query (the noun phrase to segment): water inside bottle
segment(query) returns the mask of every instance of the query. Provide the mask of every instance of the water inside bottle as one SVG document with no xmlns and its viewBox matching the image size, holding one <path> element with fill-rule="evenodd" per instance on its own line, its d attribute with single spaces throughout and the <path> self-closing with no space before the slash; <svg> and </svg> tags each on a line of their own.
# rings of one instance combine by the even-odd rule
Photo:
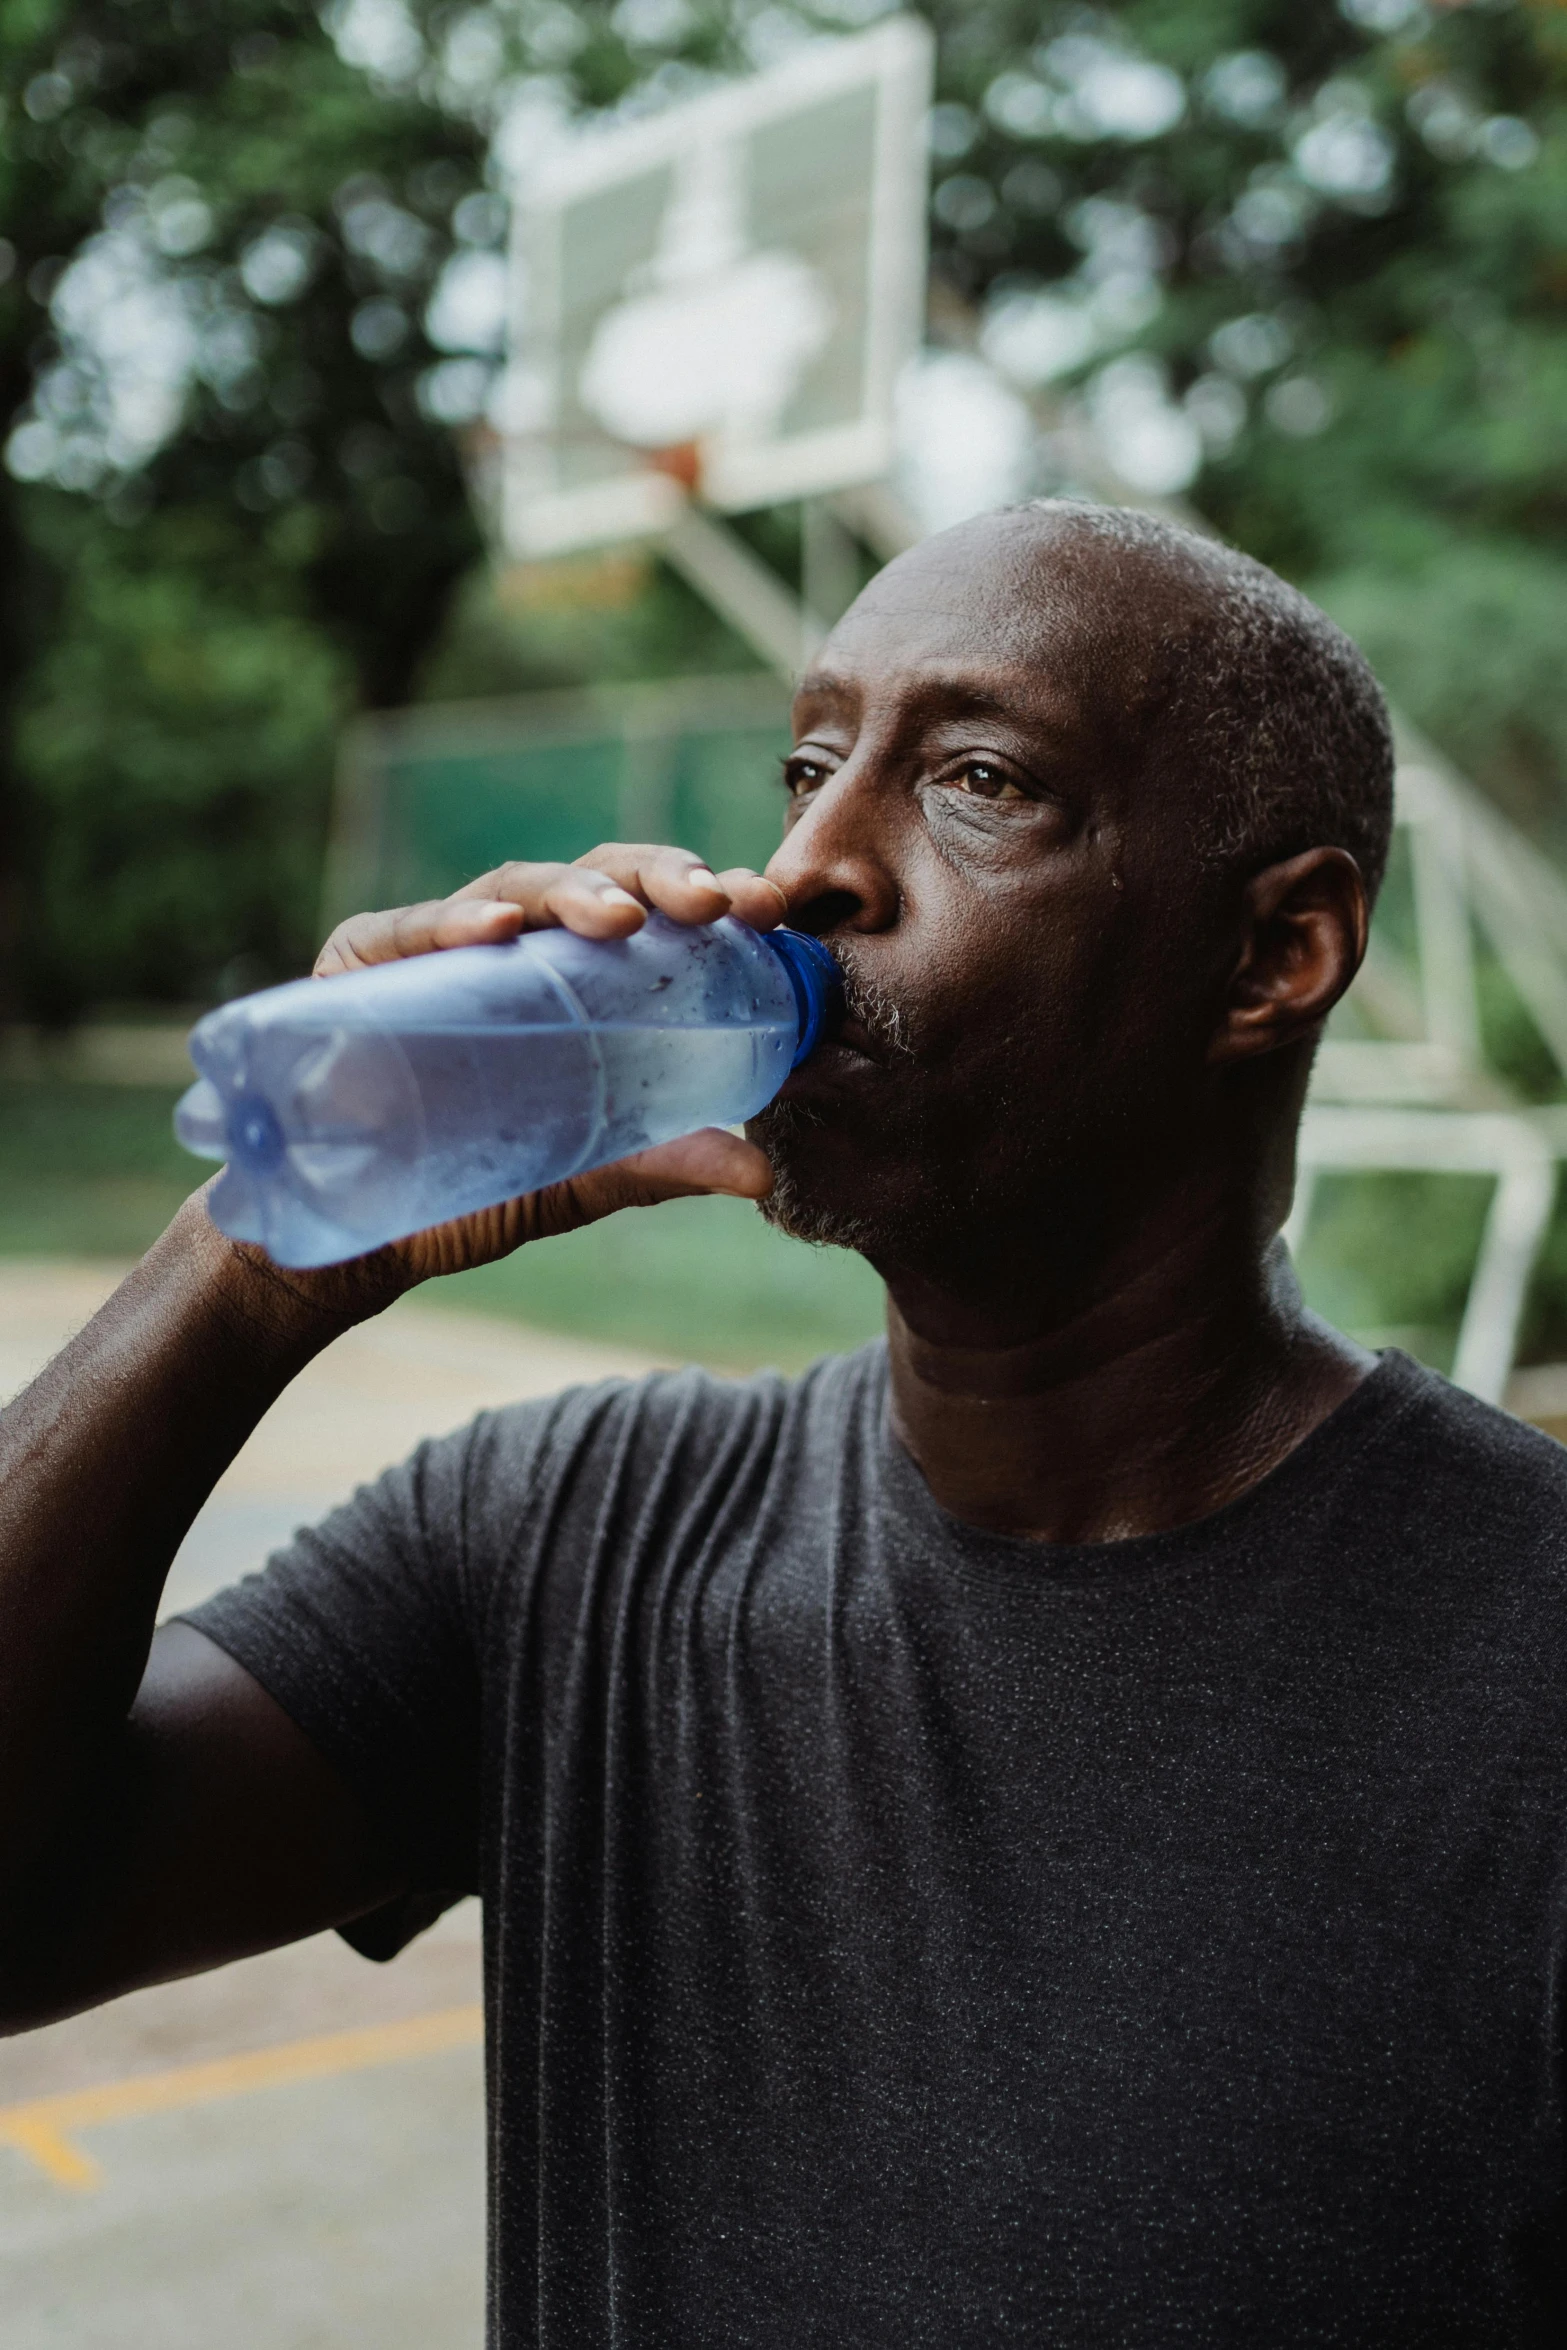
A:
<svg viewBox="0 0 1567 2350">
<path fill-rule="evenodd" d="M 322 1262 L 496 1203 L 709 1124 L 738 1122 L 770 1100 L 788 1072 L 794 1040 L 780 1023 L 652 1028 L 640 1023 L 498 1027 L 463 1022 L 410 1029 L 395 1037 L 362 1028 L 320 1031 L 273 1021 L 223 1109 L 229 1168 L 213 1210 L 236 1236 L 261 1239 L 283 1262 Z"/>
<path fill-rule="evenodd" d="M 713 1123 L 737 1123 L 773 1096 L 787 1074 L 792 1043 L 778 1027 L 681 1027 L 662 1031 L 628 1023 L 585 1030 L 427 1031 L 401 1039 L 424 1102 L 427 1135 L 420 1190 L 442 1202 L 446 1216 L 463 1211 L 443 1204 L 458 1196 L 475 1206 L 528 1191 L 566 1171 L 578 1172 Z"/>
</svg>

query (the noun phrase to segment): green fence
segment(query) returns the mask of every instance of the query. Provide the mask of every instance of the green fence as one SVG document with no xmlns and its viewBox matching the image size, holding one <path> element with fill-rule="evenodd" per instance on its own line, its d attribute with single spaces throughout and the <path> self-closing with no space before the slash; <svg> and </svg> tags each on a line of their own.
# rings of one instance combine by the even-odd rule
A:
<svg viewBox="0 0 1567 2350">
<path fill-rule="evenodd" d="M 344 744 L 325 909 L 328 924 L 360 906 L 402 903 L 447 892 L 507 858 L 571 860 L 607 839 L 670 841 L 694 849 L 718 869 L 738 863 L 762 866 L 779 840 L 783 808 L 777 761 L 788 745 L 786 690 L 773 679 L 734 677 L 422 707 L 360 721 Z"/>
</svg>

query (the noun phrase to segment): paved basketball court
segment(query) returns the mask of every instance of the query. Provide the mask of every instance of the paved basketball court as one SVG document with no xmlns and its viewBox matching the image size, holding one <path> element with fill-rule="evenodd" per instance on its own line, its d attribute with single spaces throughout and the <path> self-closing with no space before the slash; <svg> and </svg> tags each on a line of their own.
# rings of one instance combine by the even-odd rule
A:
<svg viewBox="0 0 1567 2350">
<path fill-rule="evenodd" d="M 182 1984 L 159 1987 L 47 2030 L 0 2043 L 0 2245 L 6 2350 L 339 2350 L 476 2350 L 482 2339 L 483 2151 L 477 1910 L 468 1903 L 386 1968 L 368 1965 L 330 1935 Z M 418 1442 L 491 1405 L 645 1365 L 645 1359 L 410 1302 L 338 1341 L 279 1402 L 220 1485 L 181 1551 L 170 1583 L 170 1606 L 187 1605 L 263 1559 L 267 1549 Z M 100 1266 L 0 1263 L 0 1398 L 14 1392 L 97 1306 L 116 1276 Z"/>
</svg>

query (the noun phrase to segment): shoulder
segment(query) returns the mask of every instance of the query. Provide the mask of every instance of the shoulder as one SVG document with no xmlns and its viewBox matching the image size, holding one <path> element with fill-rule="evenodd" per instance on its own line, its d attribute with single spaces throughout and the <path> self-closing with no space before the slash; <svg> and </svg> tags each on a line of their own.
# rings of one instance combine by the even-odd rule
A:
<svg viewBox="0 0 1567 2350">
<path fill-rule="evenodd" d="M 730 1490 L 758 1486 L 781 1464 L 820 1472 L 856 1431 L 878 1424 L 885 1383 L 885 1347 L 879 1340 L 850 1355 L 824 1357 L 792 1380 L 773 1370 L 729 1378 L 693 1366 L 566 1390 L 553 1397 L 484 1414 L 456 1440 L 468 1506 L 510 1522 L 526 1495 L 532 1517 L 543 1507 L 639 1508 L 649 1500 L 677 1504 L 714 1479 Z"/>
<path fill-rule="evenodd" d="M 474 1566 L 467 1601 L 481 1647 L 495 1658 L 533 1656 L 551 1682 L 566 1658 L 594 1653 L 597 1634 L 648 1593 L 668 1595 L 726 1564 L 774 1550 L 781 1527 L 796 1528 L 841 1487 L 849 1432 L 880 1418 L 882 1355 L 876 1346 L 852 1356 L 826 1358 L 793 1380 L 774 1372 L 727 1378 L 694 1367 L 598 1384 L 487 1415 L 467 1431 L 463 1498 L 464 1549 Z"/>
<path fill-rule="evenodd" d="M 499 1452 L 624 1441 L 629 1434 L 647 1433 L 663 1440 L 688 1432 L 699 1441 L 722 1444 L 738 1430 L 780 1425 L 786 1420 L 812 1421 L 846 1408 L 878 1384 L 884 1373 L 885 1345 L 878 1339 L 852 1354 L 821 1357 L 793 1378 L 770 1368 L 749 1374 L 723 1374 L 692 1365 L 651 1372 L 639 1378 L 614 1378 L 558 1391 L 555 1395 L 483 1413 L 463 1434 L 472 1446 L 485 1441 Z"/>
<path fill-rule="evenodd" d="M 1393 1352 L 1374 1376 L 1395 1403 L 1380 1444 L 1370 1448 L 1364 1460 L 1365 1493 L 1372 1501 L 1381 1492 L 1388 1517 L 1441 1536 L 1445 1544 L 1482 1548 L 1515 1561 L 1530 1558 L 1550 1566 L 1567 1581 L 1567 1450 L 1540 1431 L 1459 1389 L 1436 1373 Z"/>
<path fill-rule="evenodd" d="M 1559 1508 L 1567 1498 L 1567 1448 L 1525 1421 L 1464 1391 L 1436 1372 L 1395 1351 L 1383 1356 L 1380 1376 L 1387 1379 L 1402 1410 L 1401 1442 L 1424 1453 L 1430 1462 L 1446 1458 L 1485 1484 L 1503 1483 L 1516 1500 L 1535 1498 Z"/>
</svg>

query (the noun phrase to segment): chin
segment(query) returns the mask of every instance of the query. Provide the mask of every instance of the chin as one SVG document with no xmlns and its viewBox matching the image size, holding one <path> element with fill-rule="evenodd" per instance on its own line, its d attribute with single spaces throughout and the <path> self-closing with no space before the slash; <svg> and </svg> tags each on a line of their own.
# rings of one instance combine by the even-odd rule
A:
<svg viewBox="0 0 1567 2350">
<path fill-rule="evenodd" d="M 816 1246 L 841 1247 L 874 1259 L 881 1235 L 874 1220 L 830 1201 L 814 1197 L 776 1165 L 773 1192 L 757 1204 L 763 1219 L 789 1237 Z"/>
<path fill-rule="evenodd" d="M 764 1219 L 788 1236 L 814 1245 L 847 1248 L 878 1264 L 925 1256 L 942 1233 L 952 1231 L 952 1209 L 923 1184 L 911 1194 L 908 1171 L 918 1158 L 882 1151 L 860 1149 L 837 1117 L 828 1121 L 816 1107 L 794 1100 L 776 1100 L 746 1126 L 747 1137 L 765 1150 L 773 1169 L 774 1190 L 758 1204 Z"/>
</svg>

